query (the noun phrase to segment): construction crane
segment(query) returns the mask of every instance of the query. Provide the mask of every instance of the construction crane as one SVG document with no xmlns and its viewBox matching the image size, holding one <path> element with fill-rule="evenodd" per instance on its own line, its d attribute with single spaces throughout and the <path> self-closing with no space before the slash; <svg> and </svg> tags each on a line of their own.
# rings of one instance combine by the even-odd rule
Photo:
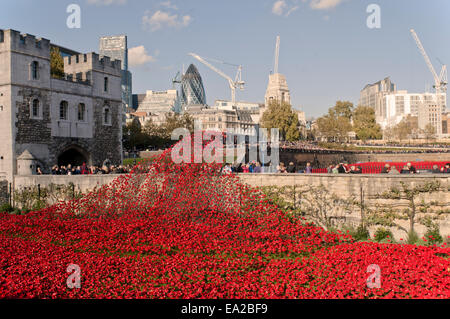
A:
<svg viewBox="0 0 450 319">
<path fill-rule="evenodd" d="M 421 53 L 424 58 L 427 65 L 433 76 L 435 82 L 434 87 L 436 91 L 436 103 L 438 110 L 438 114 L 441 114 L 442 110 L 441 99 L 441 93 L 447 93 L 447 86 L 448 82 L 447 77 L 447 69 L 446 65 L 442 65 L 441 72 L 438 76 L 429 58 L 420 40 L 413 28 L 410 31 Z M 440 116 L 438 116 L 436 129 L 438 134 L 442 134 L 442 128 Z"/>
<path fill-rule="evenodd" d="M 181 84 L 181 74 L 179 70 L 178 72 L 174 78 L 172 80 L 172 86 L 174 90 L 176 88 L 176 84 Z"/>
<path fill-rule="evenodd" d="M 215 67 L 211 64 L 204 58 L 194 53 L 189 53 L 189 55 L 193 57 L 223 77 L 228 81 L 231 91 L 232 106 L 235 106 L 236 100 L 236 89 L 238 88 L 243 91 L 245 83 L 242 79 L 242 65 L 236 65 L 217 60 L 209 59 L 209 60 L 228 65 L 234 66 L 238 68 L 236 76 L 234 80 L 223 72 Z"/>
<path fill-rule="evenodd" d="M 274 74 L 277 74 L 278 72 L 279 63 L 279 59 L 280 41 L 280 36 L 277 36 L 276 43 L 275 55 L 274 70 Z"/>
<path fill-rule="evenodd" d="M 447 92 L 447 86 L 448 82 L 447 77 L 447 69 L 446 65 L 443 65 L 439 76 L 437 74 L 424 48 L 419 38 L 413 28 L 410 31 L 420 51 L 424 58 L 427 65 L 433 76 L 435 82 L 434 87 L 436 91 L 436 98 L 438 107 L 441 108 L 441 103 L 440 94 Z"/>
</svg>

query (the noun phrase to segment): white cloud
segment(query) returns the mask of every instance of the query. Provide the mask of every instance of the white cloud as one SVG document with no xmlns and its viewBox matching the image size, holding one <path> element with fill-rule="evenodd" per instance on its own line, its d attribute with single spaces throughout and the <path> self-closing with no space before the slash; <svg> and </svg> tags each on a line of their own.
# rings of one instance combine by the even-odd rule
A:
<svg viewBox="0 0 450 319">
<path fill-rule="evenodd" d="M 160 29 L 164 27 L 169 27 L 178 28 L 187 27 L 191 23 L 192 19 L 190 15 L 180 16 L 180 17 L 176 14 L 171 14 L 167 12 L 159 10 L 154 13 L 154 14 L 150 16 L 151 13 L 148 10 L 145 14 L 142 19 L 142 23 L 145 28 L 150 28 L 151 31 L 155 31 Z"/>
<path fill-rule="evenodd" d="M 148 54 L 147 51 L 144 46 L 139 46 L 131 48 L 128 51 L 128 56 L 129 64 L 132 68 L 134 66 L 138 66 L 151 62 L 155 62 L 156 58 Z"/>
<path fill-rule="evenodd" d="M 311 8 L 317 10 L 325 10 L 333 8 L 337 6 L 343 2 L 345 0 L 312 0 L 310 4 Z"/>
<path fill-rule="evenodd" d="M 279 16 L 283 16 L 287 17 L 288 16 L 299 8 L 299 6 L 288 4 L 289 3 L 285 0 L 277 0 L 273 5 L 272 9 L 272 13 Z M 296 0 L 295 3 L 297 2 Z"/>
<path fill-rule="evenodd" d="M 283 15 L 284 10 L 288 7 L 287 6 L 286 1 L 282 0 L 279 0 L 275 2 L 272 8 L 272 13 L 276 15 Z"/>
<path fill-rule="evenodd" d="M 169 9 L 178 10 L 178 7 L 175 5 L 170 2 L 172 1 L 164 1 L 166 2 L 161 2 L 160 5 L 161 6 L 165 7 Z"/>
<path fill-rule="evenodd" d="M 299 9 L 299 6 L 295 6 L 291 8 L 285 15 L 286 17 L 290 15 L 292 13 L 298 9 Z"/>
<path fill-rule="evenodd" d="M 93 5 L 103 6 L 107 6 L 115 4 L 119 5 L 123 5 L 127 3 L 127 0 L 87 0 L 88 4 Z"/>
</svg>

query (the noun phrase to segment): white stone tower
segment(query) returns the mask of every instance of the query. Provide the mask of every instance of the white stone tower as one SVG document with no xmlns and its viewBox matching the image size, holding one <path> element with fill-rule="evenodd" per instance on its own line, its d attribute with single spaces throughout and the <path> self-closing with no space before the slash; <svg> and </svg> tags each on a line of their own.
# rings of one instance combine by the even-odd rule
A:
<svg viewBox="0 0 450 319">
<path fill-rule="evenodd" d="M 281 37 L 277 36 L 275 55 L 274 72 L 269 75 L 269 81 L 265 96 L 265 104 L 266 108 L 272 101 L 277 101 L 281 103 L 284 102 L 291 104 L 291 100 L 290 93 L 285 76 L 278 72 L 279 51 L 280 45 L 280 38 Z"/>
</svg>

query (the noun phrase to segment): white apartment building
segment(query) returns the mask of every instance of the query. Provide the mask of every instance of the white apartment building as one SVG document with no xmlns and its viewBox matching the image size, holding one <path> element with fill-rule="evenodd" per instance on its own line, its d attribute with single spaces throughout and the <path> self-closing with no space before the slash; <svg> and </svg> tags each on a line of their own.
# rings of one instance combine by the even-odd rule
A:
<svg viewBox="0 0 450 319">
<path fill-rule="evenodd" d="M 385 117 L 378 119 L 378 122 L 383 129 L 397 125 L 402 119 L 408 115 L 417 116 L 418 118 L 419 129 L 424 129 L 427 124 L 431 124 L 435 127 L 438 134 L 442 134 L 442 114 L 446 109 L 446 94 L 442 92 L 439 96 L 440 100 L 439 105 L 435 93 L 409 93 L 406 91 L 397 91 L 397 92 L 385 95 L 382 100 L 381 105 L 383 110 L 385 110 Z"/>
</svg>

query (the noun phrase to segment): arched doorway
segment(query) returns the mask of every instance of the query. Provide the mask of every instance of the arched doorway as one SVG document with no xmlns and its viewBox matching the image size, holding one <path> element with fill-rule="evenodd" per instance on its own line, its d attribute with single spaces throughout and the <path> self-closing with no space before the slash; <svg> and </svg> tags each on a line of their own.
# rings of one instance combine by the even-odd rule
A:
<svg viewBox="0 0 450 319">
<path fill-rule="evenodd" d="M 70 165 L 75 166 L 80 166 L 84 163 L 88 164 L 86 165 L 91 165 L 90 160 L 90 154 L 82 148 L 77 146 L 71 146 L 67 148 L 58 156 L 58 165 L 61 166 L 66 166 L 70 164 Z"/>
</svg>

